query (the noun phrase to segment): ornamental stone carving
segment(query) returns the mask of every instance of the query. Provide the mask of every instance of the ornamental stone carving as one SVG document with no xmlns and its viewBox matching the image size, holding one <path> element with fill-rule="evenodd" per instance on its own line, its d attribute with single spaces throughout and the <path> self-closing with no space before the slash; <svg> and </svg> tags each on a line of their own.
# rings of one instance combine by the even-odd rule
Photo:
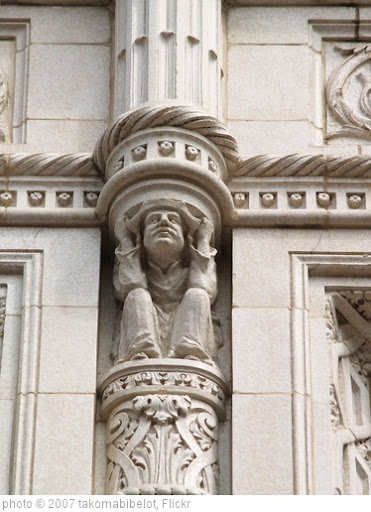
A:
<svg viewBox="0 0 371 512">
<path fill-rule="evenodd" d="M 371 494 L 371 469 L 370 460 L 371 420 L 370 397 L 371 351 L 370 320 L 371 316 L 370 299 L 370 290 L 345 290 L 336 293 L 332 293 L 326 306 L 326 325 L 332 363 L 329 405 L 331 413 L 331 423 L 334 440 L 334 456 L 336 463 L 336 470 L 335 493 L 340 494 Z"/>
<path fill-rule="evenodd" d="M 230 192 L 222 180 L 227 181 L 238 154 L 236 143 L 219 121 L 187 107 L 160 106 L 137 109 L 124 115 L 105 132 L 95 148 L 94 159 L 106 182 L 97 200 L 96 212 L 102 218 L 107 218 L 115 251 L 113 278 L 114 292 L 119 304 L 119 316 L 113 336 L 114 365 L 99 384 L 102 400 L 101 415 L 107 422 L 107 457 L 106 492 L 110 494 L 214 494 L 218 492 L 218 422 L 225 419 L 225 401 L 229 388 L 219 369 L 218 352 L 222 340 L 219 319 L 211 309 L 217 294 L 217 272 L 215 259 L 222 232 L 233 215 L 233 202 Z"/>
<path fill-rule="evenodd" d="M 117 364 L 101 383 L 102 401 L 101 413 L 108 420 L 106 438 L 108 463 L 106 477 L 106 492 L 110 494 L 216 494 L 218 489 L 218 466 L 217 461 L 218 421 L 224 419 L 224 398 L 228 390 L 224 378 L 218 370 L 203 363 L 194 364 L 190 359 L 180 363 L 170 359 L 154 361 L 140 360 Z"/>
<path fill-rule="evenodd" d="M 327 135 L 329 139 L 340 136 L 357 137 L 369 140 L 371 139 L 371 105 L 370 99 L 371 85 L 371 78 L 368 71 L 370 63 L 371 53 L 370 55 L 371 46 L 367 44 L 354 44 L 350 45 L 335 46 L 334 51 L 340 53 L 345 59 L 332 73 L 327 82 L 326 87 L 326 99 L 328 107 L 337 120 L 340 125 L 338 129 L 331 130 Z"/>
<path fill-rule="evenodd" d="M 217 489 L 217 426 L 218 422 L 211 407 L 191 400 L 188 396 L 166 395 L 147 395 L 137 397 L 115 409 L 110 419 L 107 435 L 107 453 L 109 461 L 107 471 L 106 489 L 109 494 L 214 494 Z"/>
</svg>

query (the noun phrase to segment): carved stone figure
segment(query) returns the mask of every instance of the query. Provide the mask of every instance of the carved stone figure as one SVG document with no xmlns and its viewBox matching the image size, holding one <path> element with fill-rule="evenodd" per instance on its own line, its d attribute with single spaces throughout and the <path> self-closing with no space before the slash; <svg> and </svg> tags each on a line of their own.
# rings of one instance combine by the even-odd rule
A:
<svg viewBox="0 0 371 512">
<path fill-rule="evenodd" d="M 114 274 L 114 284 L 116 297 L 123 302 L 120 331 L 117 341 L 116 363 L 136 359 L 169 357 L 197 360 L 212 364 L 217 360 L 217 349 L 211 312 L 211 306 L 217 294 L 216 268 L 214 258 L 217 251 L 210 246 L 213 230 L 212 224 L 206 217 L 198 218 L 193 215 L 183 201 L 161 199 L 144 202 L 138 212 L 130 219 L 123 217 L 118 220 L 115 227 L 115 234 L 119 244 L 115 251 L 116 259 Z"/>
</svg>

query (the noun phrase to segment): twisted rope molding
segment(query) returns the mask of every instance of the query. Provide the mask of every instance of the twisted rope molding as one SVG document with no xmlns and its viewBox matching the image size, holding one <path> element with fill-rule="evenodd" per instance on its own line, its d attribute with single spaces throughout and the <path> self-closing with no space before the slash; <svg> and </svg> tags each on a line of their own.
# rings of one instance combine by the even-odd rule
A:
<svg viewBox="0 0 371 512">
<path fill-rule="evenodd" d="M 371 156 L 340 157 L 324 155 L 305 155 L 297 154 L 281 156 L 273 155 L 260 155 L 246 159 L 237 160 L 237 153 L 233 153 L 235 158 L 232 173 L 232 177 L 288 177 L 323 176 L 337 178 L 371 178 Z M 37 154 L 13 153 L 11 154 L 0 154 L 0 176 L 51 176 L 74 177 L 98 177 L 99 173 L 96 162 L 97 154 L 84 153 L 66 154 L 43 153 Z M 124 126 L 126 132 L 131 132 L 128 126 Z M 103 144 L 104 137 L 99 141 L 99 145 Z M 230 158 L 229 163 L 233 163 Z"/>
<path fill-rule="evenodd" d="M 227 131 L 223 124 L 215 118 L 204 113 L 187 106 L 148 106 L 127 112 L 123 115 L 115 122 L 108 127 L 101 139 L 97 143 L 93 155 L 94 161 L 103 174 L 105 169 L 105 164 L 114 147 L 129 136 L 140 131 L 158 127 L 173 127 L 180 128 L 196 132 L 209 140 L 217 146 L 221 152 L 226 162 L 228 170 L 231 172 L 240 158 L 236 141 Z"/>
<path fill-rule="evenodd" d="M 53 176 L 76 177 L 98 177 L 98 172 L 93 161 L 92 155 L 88 153 L 62 154 L 44 153 L 37 154 L 17 153 L 12 154 L 0 154 L 0 176 L 28 176 Z"/>
<path fill-rule="evenodd" d="M 334 178 L 367 178 L 371 177 L 371 157 L 367 156 L 340 157 L 324 155 L 306 155 L 295 154 L 286 156 L 268 155 L 261 155 L 243 160 L 242 159 L 233 172 L 233 177 L 287 177 L 296 176 L 300 177 L 309 176 L 324 176 Z"/>
</svg>

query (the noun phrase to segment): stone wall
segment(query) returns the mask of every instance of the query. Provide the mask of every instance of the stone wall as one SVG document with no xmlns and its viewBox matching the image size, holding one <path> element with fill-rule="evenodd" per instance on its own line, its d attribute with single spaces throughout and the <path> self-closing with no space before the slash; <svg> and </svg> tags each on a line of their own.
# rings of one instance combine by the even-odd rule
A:
<svg viewBox="0 0 371 512">
<path fill-rule="evenodd" d="M 369 45 L 371 11 L 366 2 L 352 6 L 323 2 L 319 5 L 259 5 L 248 0 L 134 0 L 67 2 L 10 1 L 0 6 L 0 392 L 2 442 L 0 492 L 4 494 L 209 494 L 371 494 L 370 454 L 371 420 L 369 393 L 371 293 L 369 284 L 371 245 L 369 239 L 371 194 Z M 169 256 L 163 248 L 152 251 L 144 240 L 148 212 L 159 212 L 169 220 L 169 211 L 181 226 L 183 249 L 168 245 L 181 276 L 175 307 L 169 284 L 155 294 L 154 264 L 167 276 Z M 182 346 L 173 333 L 182 324 L 203 333 Z M 140 350 L 122 334 L 132 326 L 139 334 L 146 325 L 146 342 Z M 162 237 L 170 240 L 170 227 Z M 217 280 L 219 292 L 211 291 Z"/>
</svg>

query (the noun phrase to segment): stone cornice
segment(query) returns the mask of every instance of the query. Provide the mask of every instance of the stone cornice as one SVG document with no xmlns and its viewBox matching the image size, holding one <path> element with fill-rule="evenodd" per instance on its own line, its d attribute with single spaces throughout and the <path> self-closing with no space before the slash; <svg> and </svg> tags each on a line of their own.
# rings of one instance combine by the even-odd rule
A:
<svg viewBox="0 0 371 512">
<path fill-rule="evenodd" d="M 296 154 L 279 156 L 273 155 L 262 155 L 242 159 L 234 171 L 232 181 L 228 184 L 234 199 L 236 215 L 232 222 L 232 226 L 257 227 L 281 227 L 350 228 L 355 229 L 371 227 L 371 197 L 370 193 L 371 173 L 371 157 L 367 156 L 339 157 L 331 155 L 307 155 Z"/>
<path fill-rule="evenodd" d="M 231 179 L 226 190 L 234 198 L 234 209 L 228 206 L 224 212 L 224 223 L 233 227 L 274 226 L 352 228 L 371 228 L 371 195 L 369 191 L 371 182 L 371 156 L 344 157 L 331 155 L 295 155 L 261 155 L 237 160 L 229 175 Z M 67 155 L 14 153 L 0 155 L 0 221 L 2 225 L 45 226 L 51 225 L 98 226 L 106 222 L 106 217 L 102 211 L 102 202 L 106 194 L 97 200 L 104 183 L 91 155 L 87 153 Z M 198 174 L 205 190 L 210 190 L 211 183 L 220 179 L 207 169 Z M 178 160 L 159 160 L 166 184 L 171 177 L 172 163 Z M 133 165 L 133 172 L 144 167 L 152 176 L 158 163 L 141 161 Z M 187 181 L 191 179 L 192 162 L 182 162 L 187 169 Z M 226 197 L 218 200 L 223 205 L 232 201 Z M 179 173 L 182 167 L 181 162 L 177 162 Z"/>
<path fill-rule="evenodd" d="M 102 225 L 102 219 L 98 217 L 95 207 L 103 184 L 92 159 L 92 155 L 88 153 L 64 154 L 53 154 L 49 153 L 39 154 L 13 153 L 15 154 L 0 154 L 0 225 L 5 226 L 81 226 L 85 227 Z"/>
<path fill-rule="evenodd" d="M 0 154 L 0 176 L 53 176 L 76 177 L 98 177 L 98 171 L 94 164 L 91 153 L 60 154 L 48 153 L 33 154 L 21 153 L 10 153 L 8 154 Z"/>
<path fill-rule="evenodd" d="M 322 176 L 332 178 L 367 178 L 371 177 L 371 156 L 336 157 L 338 156 L 320 154 L 314 155 L 293 154 L 291 155 L 260 155 L 249 158 L 242 158 L 232 173 L 234 177 L 258 177 L 262 178 L 275 177 L 287 177 Z"/>
</svg>

